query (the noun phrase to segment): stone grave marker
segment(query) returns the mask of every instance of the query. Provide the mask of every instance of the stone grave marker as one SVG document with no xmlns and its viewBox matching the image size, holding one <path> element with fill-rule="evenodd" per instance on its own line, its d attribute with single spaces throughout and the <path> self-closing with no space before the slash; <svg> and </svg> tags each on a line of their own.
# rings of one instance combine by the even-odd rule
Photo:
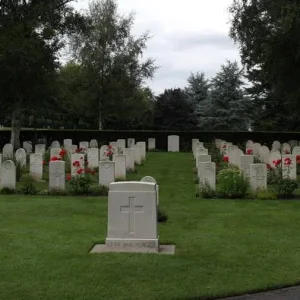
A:
<svg viewBox="0 0 300 300">
<path fill-rule="evenodd" d="M 252 149 L 254 145 L 254 142 L 252 140 L 248 140 L 246 143 L 246 148 L 251 148 Z"/>
<path fill-rule="evenodd" d="M 300 155 L 300 146 L 295 146 L 292 151 L 292 154 L 296 156 L 299 155 Z"/>
<path fill-rule="evenodd" d="M 86 154 L 89 147 L 89 142 L 87 141 L 81 141 L 79 144 L 79 148 L 83 150 L 81 151 Z"/>
<path fill-rule="evenodd" d="M 49 190 L 65 190 L 65 161 L 53 161 L 49 163 Z"/>
<path fill-rule="evenodd" d="M 2 151 L 3 160 L 12 160 L 14 158 L 13 147 L 11 144 L 5 144 Z"/>
<path fill-rule="evenodd" d="M 112 148 L 113 149 L 113 153 L 116 155 L 117 154 L 119 154 L 118 147 L 118 143 L 116 142 L 110 142 L 109 144 Z"/>
<path fill-rule="evenodd" d="M 241 155 L 239 158 L 239 160 L 238 165 L 241 170 L 247 178 L 250 178 L 250 168 L 251 164 L 254 164 L 254 156 L 252 155 Z"/>
<path fill-rule="evenodd" d="M 237 147 L 233 150 L 231 160 L 232 162 L 231 163 L 235 165 L 238 165 L 240 160 L 240 158 L 243 154 L 244 155 L 243 151 L 236 146 Z"/>
<path fill-rule="evenodd" d="M 284 154 L 291 154 L 291 146 L 287 143 L 283 143 L 281 149 L 281 153 Z"/>
<path fill-rule="evenodd" d="M 253 146 L 253 155 L 257 157 L 259 156 L 259 151 L 261 147 L 261 144 L 259 143 L 255 143 Z"/>
<path fill-rule="evenodd" d="M 211 155 L 203 154 L 205 155 L 198 155 L 196 158 L 196 167 L 198 168 L 199 163 L 204 162 L 211 162 Z"/>
<path fill-rule="evenodd" d="M 203 185 L 208 184 L 214 191 L 216 188 L 216 164 L 213 162 L 200 162 L 198 165 L 198 174 L 200 186 Z"/>
<path fill-rule="evenodd" d="M 23 143 L 23 147 L 25 150 L 27 154 L 31 154 L 32 152 L 32 143 L 29 141 L 24 141 Z"/>
<path fill-rule="evenodd" d="M 72 146 L 73 144 L 73 143 L 72 139 L 64 139 L 63 142 L 64 147 L 68 146 Z"/>
<path fill-rule="evenodd" d="M 35 154 L 42 154 L 44 156 L 46 149 L 46 145 L 44 144 L 36 144 L 35 147 Z"/>
<path fill-rule="evenodd" d="M 22 168 L 26 167 L 27 162 L 26 161 L 27 155 L 25 149 L 21 148 L 16 151 L 15 156 L 17 163 L 19 163 Z"/>
<path fill-rule="evenodd" d="M 79 154 L 79 153 L 77 154 L 73 154 L 71 157 L 71 175 L 74 176 L 78 175 L 77 171 L 80 169 L 84 169 L 84 154 Z"/>
<path fill-rule="evenodd" d="M 107 145 L 103 145 L 102 147 L 101 145 L 100 152 L 100 161 L 105 161 L 109 160 L 109 156 L 108 158 L 107 154 L 109 150 L 108 151 L 108 147 Z"/>
<path fill-rule="evenodd" d="M 139 181 L 141 182 L 145 182 L 152 183 L 156 184 L 157 198 L 157 205 L 159 205 L 159 186 L 154 178 L 150 176 L 146 176 L 144 177 Z"/>
<path fill-rule="evenodd" d="M 276 160 L 277 161 L 282 159 L 282 157 L 279 151 L 275 152 L 271 152 L 270 160 L 269 163 L 272 168 L 275 168 L 276 164 Z"/>
<path fill-rule="evenodd" d="M 148 150 L 150 151 L 156 149 L 156 139 L 154 138 L 148 138 Z"/>
<path fill-rule="evenodd" d="M 72 154 L 75 154 L 77 150 L 77 145 L 66 145 L 68 146 L 64 146 L 64 148 L 67 152 L 69 157 L 71 158 Z"/>
<path fill-rule="evenodd" d="M 281 143 L 278 141 L 274 141 L 272 144 L 272 149 L 275 149 L 280 150 L 281 148 Z"/>
<path fill-rule="evenodd" d="M 115 178 L 117 179 L 121 179 L 125 180 L 126 178 L 126 156 L 124 155 L 116 155 L 114 160 L 115 162 Z"/>
<path fill-rule="evenodd" d="M 259 189 L 267 189 L 267 168 L 265 164 L 251 164 L 250 167 L 250 186 L 253 193 L 257 193 L 255 192 Z"/>
<path fill-rule="evenodd" d="M 30 173 L 34 178 L 38 180 L 42 180 L 43 174 L 43 155 L 38 153 L 32 153 L 34 154 L 30 154 Z"/>
<path fill-rule="evenodd" d="M 0 173 L 1 182 L 0 180 L 1 185 L 1 189 L 5 188 L 12 189 L 16 189 L 16 168 L 14 162 L 10 160 L 5 160 L 1 166 Z"/>
<path fill-rule="evenodd" d="M 296 156 L 292 155 L 282 155 L 282 174 L 283 178 L 288 178 L 292 180 L 297 180 L 297 171 Z"/>
<path fill-rule="evenodd" d="M 118 148 L 118 152 L 119 154 L 123 154 L 123 152 L 126 147 L 126 140 L 124 139 L 118 139 L 117 142 Z"/>
<path fill-rule="evenodd" d="M 53 141 L 51 145 L 51 148 L 61 148 L 60 145 L 59 141 Z"/>
<path fill-rule="evenodd" d="M 215 139 L 215 142 L 216 148 L 220 149 L 221 147 L 222 140 L 220 139 Z"/>
<path fill-rule="evenodd" d="M 92 139 L 90 142 L 90 147 L 93 148 L 99 148 L 98 143 L 99 142 L 95 139 Z"/>
<path fill-rule="evenodd" d="M 179 136 L 177 135 L 172 135 L 168 136 L 168 152 L 179 152 Z"/>
<path fill-rule="evenodd" d="M 125 148 L 124 150 L 124 154 L 126 157 L 126 170 L 130 172 L 133 172 L 135 170 L 135 166 L 134 151 L 136 151 L 132 148 Z"/>
<path fill-rule="evenodd" d="M 133 147 L 134 151 L 134 158 L 135 164 L 140 165 L 141 165 L 142 161 L 141 151 L 141 147 L 139 146 L 135 146 Z"/>
<path fill-rule="evenodd" d="M 128 148 L 133 148 L 135 145 L 135 139 L 134 138 L 131 138 L 127 139 L 127 142 Z"/>
<path fill-rule="evenodd" d="M 100 161 L 99 164 L 99 184 L 103 186 L 109 187 L 110 184 L 114 182 L 115 178 L 115 162 L 113 161 Z"/>
<path fill-rule="evenodd" d="M 146 143 L 144 142 L 137 142 L 137 144 L 135 145 L 140 146 L 141 150 L 141 157 L 142 161 L 145 161 L 146 159 Z"/>
<path fill-rule="evenodd" d="M 59 156 L 61 155 L 59 155 L 62 150 L 61 148 L 51 148 L 50 151 L 50 160 L 54 157 L 62 158 Z"/>
<path fill-rule="evenodd" d="M 97 148 L 89 148 L 88 150 L 87 157 L 88 163 L 88 167 L 94 169 L 92 168 L 97 168 L 99 165 L 99 149 Z"/>
<path fill-rule="evenodd" d="M 288 142 L 291 147 L 292 151 L 294 147 L 298 146 L 298 141 L 296 140 L 291 140 Z"/>
</svg>

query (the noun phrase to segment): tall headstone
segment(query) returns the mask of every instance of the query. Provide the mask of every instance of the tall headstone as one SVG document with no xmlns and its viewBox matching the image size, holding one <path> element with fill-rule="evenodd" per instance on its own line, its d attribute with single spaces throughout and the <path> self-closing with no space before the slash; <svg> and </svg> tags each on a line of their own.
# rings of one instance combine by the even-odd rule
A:
<svg viewBox="0 0 300 300">
<path fill-rule="evenodd" d="M 65 190 L 65 162 L 63 161 L 53 161 L 49 163 L 49 190 L 55 189 L 56 190 Z"/>
<path fill-rule="evenodd" d="M 44 156 L 46 149 L 46 145 L 44 144 L 36 144 L 35 147 L 35 154 L 42 154 Z"/>
<path fill-rule="evenodd" d="M 99 165 L 99 149 L 97 148 L 89 148 L 88 151 L 87 157 L 88 163 L 88 167 L 91 168 L 97 168 Z"/>
<path fill-rule="evenodd" d="M 83 150 L 81 151 L 86 154 L 89 147 L 89 142 L 87 141 L 81 141 L 79 144 L 79 148 Z"/>
<path fill-rule="evenodd" d="M 150 151 L 155 149 L 156 147 L 156 139 L 154 138 L 148 138 L 148 150 Z"/>
<path fill-rule="evenodd" d="M 12 160 L 14 156 L 13 151 L 13 146 L 10 144 L 5 144 L 2 151 L 3 160 Z"/>
<path fill-rule="evenodd" d="M 107 154 L 109 150 L 107 145 L 103 145 L 102 147 L 101 145 L 100 152 L 100 161 L 105 161 L 109 160 L 109 156 L 108 158 Z"/>
<path fill-rule="evenodd" d="M 118 143 L 116 141 L 114 142 L 115 141 L 109 143 L 109 144 L 112 148 L 115 155 L 118 154 L 119 154 L 118 145 Z"/>
<path fill-rule="evenodd" d="M 211 155 L 198 155 L 196 158 L 196 166 L 198 169 L 198 164 L 202 162 L 211 162 Z"/>
<path fill-rule="evenodd" d="M 31 154 L 32 152 L 32 143 L 29 141 L 24 141 L 23 143 L 23 147 L 25 150 L 27 154 Z"/>
<path fill-rule="evenodd" d="M 106 245 L 111 248 L 132 249 L 137 248 L 142 252 L 158 252 L 159 246 L 158 242 L 157 221 L 157 199 L 156 184 L 152 183 L 138 182 L 119 182 L 110 184 L 110 188 L 108 200 L 108 232 L 106 240 Z"/>
<path fill-rule="evenodd" d="M 90 147 L 93 148 L 98 148 L 98 141 L 96 139 L 92 139 L 90 142 Z"/>
<path fill-rule="evenodd" d="M 124 150 L 126 147 L 126 140 L 124 139 L 119 139 L 117 140 L 118 152 L 119 154 L 123 154 Z"/>
<path fill-rule="evenodd" d="M 1 189 L 6 188 L 11 189 L 15 189 L 16 187 L 16 168 L 14 162 L 10 160 L 7 160 L 3 162 L 3 163 L 0 170 L 0 179 L 1 177 L 0 183 Z"/>
<path fill-rule="evenodd" d="M 233 151 L 231 159 L 231 163 L 234 165 L 238 166 L 239 161 L 241 156 L 244 155 L 243 151 L 236 146 L 236 147 Z"/>
<path fill-rule="evenodd" d="M 295 146 L 293 149 L 292 154 L 297 156 L 300 155 L 300 146 Z"/>
<path fill-rule="evenodd" d="M 141 157 L 142 161 L 145 161 L 146 159 L 146 143 L 144 142 L 137 142 L 137 143 L 136 145 L 141 147 Z"/>
<path fill-rule="evenodd" d="M 103 186 L 109 187 L 110 184 L 114 182 L 115 178 L 115 162 L 111 161 L 100 161 L 99 164 L 99 184 Z"/>
<path fill-rule="evenodd" d="M 272 145 L 272 149 L 275 149 L 280 150 L 281 148 L 281 143 L 278 141 L 274 141 Z"/>
<path fill-rule="evenodd" d="M 126 156 L 124 155 L 116 155 L 115 158 L 115 178 L 118 179 L 126 179 Z"/>
<path fill-rule="evenodd" d="M 253 148 L 253 154 L 255 157 L 259 157 L 259 151 L 261 147 L 261 144 L 259 143 L 254 143 Z"/>
<path fill-rule="evenodd" d="M 64 139 L 63 143 L 64 147 L 68 146 L 72 146 L 73 142 L 72 143 L 72 139 Z"/>
<path fill-rule="evenodd" d="M 26 167 L 27 162 L 26 161 L 26 157 L 27 157 L 25 149 L 21 148 L 16 151 L 15 156 L 17 163 L 19 163 L 22 168 L 25 167 Z"/>
<path fill-rule="evenodd" d="M 51 145 L 51 148 L 61 148 L 60 145 L 59 141 L 53 141 Z"/>
<path fill-rule="evenodd" d="M 292 155 L 282 155 L 282 174 L 283 178 L 288 178 L 292 180 L 297 180 L 297 171 L 296 156 Z"/>
<path fill-rule="evenodd" d="M 213 162 L 200 162 L 198 165 L 198 174 L 200 186 L 203 185 L 209 185 L 214 191 L 216 188 L 216 164 Z"/>
<path fill-rule="evenodd" d="M 172 135 L 168 136 L 168 152 L 179 152 L 179 136 L 175 135 Z"/>
<path fill-rule="evenodd" d="M 141 151 L 141 147 L 139 146 L 135 146 L 131 149 L 134 149 L 134 158 L 135 164 L 140 165 L 141 165 L 142 161 Z"/>
<path fill-rule="evenodd" d="M 61 158 L 60 155 L 59 155 L 62 150 L 61 148 L 51 148 L 50 151 L 50 159 L 52 159 L 54 157 Z"/>
<path fill-rule="evenodd" d="M 132 148 L 125 148 L 124 150 L 124 154 L 126 157 L 126 167 L 127 171 L 132 172 L 135 170 L 135 166 L 134 151 L 136 151 Z"/>
<path fill-rule="evenodd" d="M 73 154 L 71 157 L 71 175 L 74 176 L 78 175 L 78 170 L 80 169 L 84 169 L 84 154 Z"/>
<path fill-rule="evenodd" d="M 33 153 L 35 154 L 30 154 L 30 173 L 35 179 L 40 180 L 42 179 L 43 175 L 43 155 L 38 153 L 38 154 Z"/>
<path fill-rule="evenodd" d="M 254 193 L 259 189 L 267 189 L 267 169 L 266 164 L 251 164 L 250 167 L 250 186 L 253 193 Z"/>
<path fill-rule="evenodd" d="M 241 155 L 239 158 L 238 165 L 241 170 L 247 178 L 250 178 L 250 167 L 254 162 L 254 156 L 250 155 Z"/>
<path fill-rule="evenodd" d="M 135 145 L 135 139 L 133 138 L 128 138 L 127 140 L 127 144 L 128 148 L 133 148 Z"/>
</svg>

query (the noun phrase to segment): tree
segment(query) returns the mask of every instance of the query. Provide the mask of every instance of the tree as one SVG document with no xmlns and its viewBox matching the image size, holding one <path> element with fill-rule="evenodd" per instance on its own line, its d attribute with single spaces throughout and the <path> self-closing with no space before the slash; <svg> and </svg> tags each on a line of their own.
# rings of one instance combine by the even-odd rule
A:
<svg viewBox="0 0 300 300">
<path fill-rule="evenodd" d="M 251 104 L 246 96 L 244 91 L 242 88 L 243 84 L 242 79 L 242 72 L 239 68 L 237 62 L 233 62 L 227 61 L 227 64 L 221 66 L 221 71 L 212 79 L 210 97 L 208 101 L 208 110 L 207 127 L 213 130 L 222 130 L 241 131 L 249 129 L 249 120 L 248 115 Z"/>
<path fill-rule="evenodd" d="M 207 117 L 207 107 L 208 103 L 207 102 L 209 90 L 210 85 L 208 80 L 205 78 L 205 74 L 203 72 L 199 73 L 197 72 L 196 74 L 192 73 L 188 79 L 188 85 L 185 91 L 191 98 L 191 100 L 194 105 L 195 118 L 197 119 L 198 125 L 200 129 L 204 129 L 205 121 Z"/>
<path fill-rule="evenodd" d="M 32 109 L 36 111 L 44 108 L 44 103 L 50 100 L 55 89 L 55 71 L 58 65 L 57 55 L 59 50 L 63 47 L 62 35 L 68 31 L 72 32 L 77 29 L 77 25 L 82 24 L 82 19 L 78 14 L 74 13 L 72 8 L 68 4 L 72 0 L 63 0 L 41 1 L 30 0 L 18 1 L 6 1 L 4 0 L 0 2 L 0 89 L 1 99 L 7 112 L 12 114 L 11 122 L 12 126 L 11 137 L 11 143 L 16 148 L 20 147 L 20 141 L 19 139 L 22 117 L 25 112 Z"/>
<path fill-rule="evenodd" d="M 300 25 L 300 5 L 299 1 L 289 0 L 235 0 L 230 9 L 232 17 L 230 36 L 239 44 L 242 62 L 246 68 L 248 80 L 252 83 L 252 87 L 248 90 L 256 104 L 256 107 L 259 113 L 255 115 L 255 127 L 258 129 L 282 128 L 280 129 L 300 129 L 300 124 L 295 115 L 299 113 L 300 105 L 300 88 L 299 84 L 300 76 L 300 38 L 298 32 Z M 290 123 L 286 122 L 281 122 L 291 116 L 294 121 Z"/>
<path fill-rule="evenodd" d="M 194 105 L 189 99 L 188 95 L 182 90 L 178 88 L 179 89 L 171 89 L 167 90 L 162 94 L 158 96 L 155 104 L 154 123 L 154 128 L 160 130 L 191 130 L 196 128 L 197 122 L 194 112 Z"/>
<path fill-rule="evenodd" d="M 127 119 L 132 121 L 140 115 L 137 107 L 139 101 L 143 101 L 143 97 L 139 99 L 140 91 L 145 79 L 152 78 L 155 68 L 153 59 L 141 59 L 149 37 L 148 32 L 135 39 L 131 32 L 134 21 L 133 15 L 125 16 L 118 15 L 118 8 L 115 0 L 96 0 L 91 3 L 89 7 L 88 16 L 90 23 L 89 32 L 75 36 L 72 40 L 74 56 L 82 65 L 85 71 L 87 83 L 89 87 L 89 93 L 87 101 L 90 103 L 90 108 L 93 113 L 94 118 L 98 120 L 98 127 L 100 131 L 106 124 L 112 126 L 112 121 L 118 122 L 122 120 Z"/>
</svg>

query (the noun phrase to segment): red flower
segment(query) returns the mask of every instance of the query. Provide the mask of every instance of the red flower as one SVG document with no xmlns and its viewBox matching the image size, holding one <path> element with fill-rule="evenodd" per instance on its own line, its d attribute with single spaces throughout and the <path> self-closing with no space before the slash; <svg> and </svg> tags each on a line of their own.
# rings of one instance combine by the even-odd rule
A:
<svg viewBox="0 0 300 300">
<path fill-rule="evenodd" d="M 224 162 L 229 162 L 229 157 L 228 156 L 224 156 L 223 159 Z"/>
<path fill-rule="evenodd" d="M 80 162 L 78 161 L 74 161 L 73 164 L 74 167 L 80 167 Z"/>
<path fill-rule="evenodd" d="M 59 156 L 64 157 L 66 155 L 67 151 L 64 149 L 62 149 L 59 154 Z"/>
<path fill-rule="evenodd" d="M 83 160 L 83 157 L 80 157 L 81 160 Z"/>
<path fill-rule="evenodd" d="M 273 161 L 273 162 L 275 165 L 275 167 L 279 166 L 281 164 L 281 160 L 279 158 L 277 161 Z"/>
<path fill-rule="evenodd" d="M 267 164 L 267 169 L 270 170 L 271 169 L 271 165 L 269 164 Z"/>
<path fill-rule="evenodd" d="M 66 176 L 66 180 L 69 181 L 70 181 L 72 177 L 71 178 L 71 174 L 67 174 Z"/>
<path fill-rule="evenodd" d="M 91 169 L 89 168 L 85 168 L 85 172 L 86 174 L 90 174 L 91 173 Z"/>
<path fill-rule="evenodd" d="M 56 156 L 53 156 L 50 161 L 58 161 L 60 159 Z"/>
<path fill-rule="evenodd" d="M 248 149 L 247 151 L 247 155 L 252 155 L 253 154 L 253 150 L 252 149 Z"/>
<path fill-rule="evenodd" d="M 105 154 L 110 157 L 111 156 L 114 154 L 110 151 Z"/>
<path fill-rule="evenodd" d="M 82 174 L 84 170 L 81 168 L 77 170 L 76 173 L 78 174 Z"/>
<path fill-rule="evenodd" d="M 97 173 L 96 172 L 95 170 L 91 170 L 91 174 L 93 175 Z"/>
<path fill-rule="evenodd" d="M 285 158 L 285 160 L 284 165 L 287 166 L 291 165 L 292 162 L 290 158 Z"/>
<path fill-rule="evenodd" d="M 296 158 L 297 164 L 300 164 L 300 155 L 297 155 Z"/>
<path fill-rule="evenodd" d="M 110 145 L 109 144 L 108 149 L 112 149 L 112 146 Z"/>
</svg>

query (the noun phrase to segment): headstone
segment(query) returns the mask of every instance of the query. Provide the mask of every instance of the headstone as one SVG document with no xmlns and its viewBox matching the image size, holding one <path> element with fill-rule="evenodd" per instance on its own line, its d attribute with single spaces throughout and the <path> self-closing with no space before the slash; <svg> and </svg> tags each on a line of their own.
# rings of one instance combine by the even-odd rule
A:
<svg viewBox="0 0 300 300">
<path fill-rule="evenodd" d="M 282 155 L 282 174 L 283 178 L 288 178 L 292 180 L 297 180 L 297 171 L 296 156 L 292 155 Z"/>
<path fill-rule="evenodd" d="M 103 145 L 102 147 L 101 145 L 100 152 L 100 161 L 105 161 L 109 160 L 109 157 L 107 155 L 108 151 L 108 147 L 107 145 Z"/>
<path fill-rule="evenodd" d="M 55 189 L 56 190 L 65 190 L 65 162 L 63 161 L 53 161 L 49 163 L 49 190 Z"/>
<path fill-rule="evenodd" d="M 68 146 L 72 146 L 73 142 L 72 139 L 64 139 L 63 143 L 64 147 Z"/>
<path fill-rule="evenodd" d="M 198 157 L 201 155 L 208 155 L 208 149 L 202 148 L 197 147 L 195 150 L 196 166 L 198 165 Z"/>
<path fill-rule="evenodd" d="M 192 139 L 192 151 L 194 155 L 195 151 L 196 146 L 197 148 L 198 143 L 200 143 L 199 139 Z"/>
<path fill-rule="evenodd" d="M 250 155 L 241 155 L 239 158 L 239 160 L 238 165 L 241 170 L 247 178 L 250 178 L 250 167 L 254 162 L 254 156 Z"/>
<path fill-rule="evenodd" d="M 200 186 L 203 185 L 208 184 L 214 191 L 216 188 L 216 164 L 213 162 L 200 162 L 198 165 L 198 174 Z"/>
<path fill-rule="evenodd" d="M 300 146 L 295 146 L 293 149 L 292 154 L 298 156 L 296 155 L 300 155 Z"/>
<path fill-rule="evenodd" d="M 252 149 L 254 145 L 254 142 L 252 140 L 248 140 L 246 143 L 246 148 L 251 148 Z"/>
<path fill-rule="evenodd" d="M 99 164 L 99 184 L 103 186 L 109 187 L 110 184 L 114 182 L 115 178 L 115 162 L 111 161 L 100 161 Z"/>
<path fill-rule="evenodd" d="M 146 176 L 144 177 L 139 181 L 141 182 L 145 182 L 152 183 L 156 184 L 157 198 L 157 205 L 159 205 L 159 186 L 154 178 L 150 176 Z"/>
<path fill-rule="evenodd" d="M 13 146 L 10 144 L 5 144 L 2 151 L 3 160 L 12 160 L 14 156 L 13 151 Z"/>
<path fill-rule="evenodd" d="M 226 155 L 227 153 L 227 148 L 228 146 L 226 141 L 222 140 L 220 147 L 220 154 L 222 155 Z"/>
<path fill-rule="evenodd" d="M 79 153 L 77 154 L 73 154 L 71 157 L 71 175 L 74 176 L 78 175 L 78 170 L 80 169 L 84 169 L 84 154 L 79 154 Z"/>
<path fill-rule="evenodd" d="M 298 146 L 298 141 L 296 140 L 291 140 L 288 142 L 291 147 L 291 149 L 292 149 L 297 146 Z"/>
<path fill-rule="evenodd" d="M 46 145 L 44 144 L 36 144 L 35 147 L 35 154 L 42 154 L 44 156 L 46 148 Z"/>
<path fill-rule="evenodd" d="M 281 148 L 281 143 L 278 141 L 274 141 L 272 145 L 272 149 L 275 149 L 280 150 Z"/>
<path fill-rule="evenodd" d="M 193 155 L 195 159 L 197 155 L 200 155 L 199 151 L 200 149 L 204 149 L 208 151 L 208 150 L 204 148 L 203 143 L 199 141 L 195 141 L 193 145 L 192 144 L 193 150 L 192 148 L 193 152 Z M 207 153 L 201 153 L 204 154 L 209 154 Z"/>
<path fill-rule="evenodd" d="M 135 170 L 135 166 L 134 151 L 136 151 L 132 148 L 125 148 L 124 150 L 124 154 L 126 157 L 126 169 L 131 172 L 133 172 Z"/>
<path fill-rule="evenodd" d="M 114 154 L 119 154 L 118 149 L 118 143 L 116 142 L 110 142 L 109 144 L 112 148 Z"/>
<path fill-rule="evenodd" d="M 215 139 L 215 144 L 217 149 L 220 149 L 221 147 L 222 140 L 220 139 Z"/>
<path fill-rule="evenodd" d="M 283 143 L 281 149 L 281 153 L 284 154 L 291 154 L 291 146 L 287 143 Z"/>
<path fill-rule="evenodd" d="M 135 164 L 140 165 L 141 165 L 142 161 L 141 151 L 141 147 L 139 146 L 135 146 L 131 149 L 134 149 L 134 158 Z"/>
<path fill-rule="evenodd" d="M 133 138 L 128 138 L 127 141 L 128 148 L 133 148 L 135 145 L 135 139 Z"/>
<path fill-rule="evenodd" d="M 117 182 L 110 185 L 108 205 L 108 233 L 106 241 L 106 246 L 113 248 L 129 249 L 138 248 L 140 252 L 152 252 L 157 253 L 159 248 L 158 242 L 157 223 L 157 199 L 156 184 L 152 183 L 138 182 Z"/>
<path fill-rule="evenodd" d="M 72 154 L 75 154 L 77 149 L 77 145 L 66 145 L 68 146 L 64 146 L 64 148 L 67 152 L 69 157 L 71 158 Z"/>
<path fill-rule="evenodd" d="M 154 138 L 148 138 L 148 150 L 150 151 L 156 149 L 156 139 Z"/>
<path fill-rule="evenodd" d="M 97 168 L 99 165 L 99 149 L 97 148 L 89 148 L 88 151 L 87 157 L 88 163 L 88 167 L 91 168 Z"/>
<path fill-rule="evenodd" d="M 17 163 L 19 163 L 22 168 L 26 167 L 26 157 L 27 157 L 25 149 L 21 148 L 16 151 L 15 156 Z"/>
<path fill-rule="evenodd" d="M 81 152 L 85 153 L 86 154 L 89 147 L 89 142 L 87 141 L 81 141 L 79 144 L 79 148 L 83 150 Z"/>
<path fill-rule="evenodd" d="M 172 135 L 168 136 L 168 152 L 179 152 L 179 136 L 175 135 Z"/>
<path fill-rule="evenodd" d="M 115 178 L 118 179 L 126 179 L 126 156 L 124 155 L 116 155 L 114 160 L 115 162 Z"/>
<path fill-rule="evenodd" d="M 268 164 L 270 160 L 271 153 L 268 147 L 266 146 L 262 146 L 259 151 L 259 158 L 261 162 Z"/>
<path fill-rule="evenodd" d="M 231 159 L 231 163 L 238 166 L 240 159 L 241 156 L 244 155 L 243 151 L 236 146 L 236 147 L 233 151 Z"/>
<path fill-rule="evenodd" d="M 141 157 L 142 161 L 145 161 L 146 159 L 146 143 L 144 142 L 137 142 L 137 143 L 136 145 L 141 147 Z"/>
<path fill-rule="evenodd" d="M 1 166 L 0 173 L 1 182 L 0 180 L 1 185 L 1 189 L 6 188 L 11 189 L 15 189 L 16 187 L 16 168 L 14 162 L 10 160 L 5 160 Z"/>
<path fill-rule="evenodd" d="M 62 150 L 61 148 L 51 148 L 50 151 L 50 160 L 54 157 L 62 158 L 59 156 L 61 155 L 59 155 Z"/>
<path fill-rule="evenodd" d="M 275 168 L 276 167 L 276 163 L 277 161 L 282 159 L 281 155 L 279 151 L 275 152 L 271 152 L 270 160 L 269 163 L 272 168 Z"/>
<path fill-rule="evenodd" d="M 123 154 L 123 152 L 126 147 L 126 140 L 124 139 L 119 139 L 117 140 L 118 152 L 119 154 Z"/>
<path fill-rule="evenodd" d="M 43 155 L 38 153 L 38 154 L 33 153 L 35 154 L 30 154 L 30 173 L 35 179 L 40 180 L 42 179 L 43 175 Z"/>
<path fill-rule="evenodd" d="M 253 193 L 254 191 L 254 193 L 259 189 L 267 189 L 267 168 L 265 164 L 251 164 L 250 167 L 250 186 Z"/>
<path fill-rule="evenodd" d="M 90 147 L 93 148 L 98 148 L 98 141 L 96 139 L 92 139 L 90 142 Z"/>
<path fill-rule="evenodd" d="M 261 147 L 261 144 L 259 143 L 255 143 L 253 146 L 253 155 L 257 157 L 259 156 L 259 151 Z"/>
<path fill-rule="evenodd" d="M 211 155 L 198 155 L 196 158 L 196 166 L 198 169 L 198 164 L 202 162 L 211 162 Z"/>
<path fill-rule="evenodd" d="M 23 143 L 23 147 L 25 150 L 27 154 L 31 154 L 32 152 L 32 143 L 29 141 L 24 141 Z"/>
<path fill-rule="evenodd" d="M 53 141 L 51 145 L 51 148 L 60 148 L 60 144 L 59 141 Z"/>
</svg>

